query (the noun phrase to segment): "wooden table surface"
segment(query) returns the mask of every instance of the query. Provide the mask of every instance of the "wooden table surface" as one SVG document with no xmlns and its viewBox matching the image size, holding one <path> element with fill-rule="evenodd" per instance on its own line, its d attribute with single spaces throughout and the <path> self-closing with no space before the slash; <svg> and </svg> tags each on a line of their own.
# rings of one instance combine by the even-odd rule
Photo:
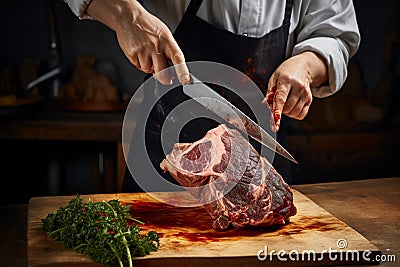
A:
<svg viewBox="0 0 400 267">
<path fill-rule="evenodd" d="M 325 209 L 360 233 L 380 249 L 383 255 L 396 255 L 398 263 L 400 259 L 400 177 L 394 178 L 386 178 L 341 182 L 299 185 L 293 187 L 303 193 Z M 4 266 L 27 266 L 26 241 L 27 205 L 16 205 L 12 206 L 4 206 L 0 207 L 1 216 L 0 231 L 0 263 Z M 386 262 L 379 266 L 397 266 L 395 262 L 391 263 Z"/>
</svg>

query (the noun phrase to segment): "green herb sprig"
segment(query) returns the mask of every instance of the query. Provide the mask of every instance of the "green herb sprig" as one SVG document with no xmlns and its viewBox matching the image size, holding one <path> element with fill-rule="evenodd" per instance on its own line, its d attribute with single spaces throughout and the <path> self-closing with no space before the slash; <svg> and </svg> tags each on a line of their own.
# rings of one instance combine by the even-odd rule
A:
<svg viewBox="0 0 400 267">
<path fill-rule="evenodd" d="M 133 266 L 133 257 L 144 256 L 153 251 L 157 251 L 159 247 L 159 235 L 154 231 L 150 231 L 145 235 L 140 234 L 141 229 L 137 226 L 144 223 L 132 218 L 130 214 L 130 206 L 121 204 L 118 200 L 114 200 L 98 202 L 91 202 L 90 199 L 84 204 L 80 195 L 77 195 L 77 197 L 71 200 L 67 206 L 58 208 L 57 212 L 48 214 L 46 218 L 42 219 L 43 225 L 43 229 L 47 232 L 49 237 L 52 237 L 64 243 L 65 247 L 72 248 L 83 254 L 88 255 L 95 261 L 108 265 L 117 264 L 121 267 L 123 267 L 125 262 L 128 262 L 129 266 Z"/>
</svg>

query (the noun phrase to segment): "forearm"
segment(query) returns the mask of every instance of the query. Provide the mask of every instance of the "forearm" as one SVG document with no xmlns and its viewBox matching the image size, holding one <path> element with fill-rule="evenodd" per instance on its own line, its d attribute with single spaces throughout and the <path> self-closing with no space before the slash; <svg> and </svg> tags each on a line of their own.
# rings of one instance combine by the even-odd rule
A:
<svg viewBox="0 0 400 267">
<path fill-rule="evenodd" d="M 99 21 L 115 31 L 121 26 L 123 20 L 129 21 L 133 24 L 137 18 L 144 10 L 140 3 L 135 0 L 124 0 L 120 1 L 106 0 L 92 0 L 86 11 L 88 15 Z"/>
</svg>

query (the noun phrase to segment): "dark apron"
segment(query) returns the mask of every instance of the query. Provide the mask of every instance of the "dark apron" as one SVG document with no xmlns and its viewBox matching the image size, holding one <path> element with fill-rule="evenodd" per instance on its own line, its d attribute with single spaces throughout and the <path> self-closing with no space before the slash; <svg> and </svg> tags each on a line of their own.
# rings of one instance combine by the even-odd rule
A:
<svg viewBox="0 0 400 267">
<path fill-rule="evenodd" d="M 279 65 L 284 61 L 289 31 L 292 6 L 292 0 L 286 0 L 285 14 L 282 26 L 258 38 L 235 34 L 216 27 L 195 16 L 203 0 L 192 0 L 174 33 L 174 37 L 184 54 L 187 62 L 194 61 L 211 61 L 228 65 L 241 71 L 251 78 L 265 95 L 269 78 Z M 146 123 L 145 135 L 147 152 L 154 166 L 164 178 L 172 182 L 177 183 L 168 173 L 163 173 L 159 166 L 165 155 L 162 150 L 160 138 L 160 132 L 163 122 L 170 111 L 180 103 L 189 99 L 182 91 L 181 87 L 170 91 L 159 100 L 150 114 L 149 119 L 145 122 L 139 119 L 138 124 Z M 191 121 L 183 127 L 179 137 L 179 142 L 192 142 L 201 138 L 210 129 L 218 125 L 209 119 L 202 118 Z M 251 117 L 255 119 L 248 107 L 241 98 L 227 90 L 214 86 L 213 88 Z M 290 183 L 290 162 L 276 155 L 273 165 L 286 181 Z M 142 191 L 127 170 L 122 191 L 135 192 Z M 145 100 L 157 97 L 157 93 L 152 90 L 145 90 Z M 285 141 L 282 137 L 285 128 L 281 128 L 277 137 L 282 145 Z M 135 130 L 133 140 L 144 137 L 137 135 Z M 260 145 L 254 141 L 253 145 L 259 151 Z"/>
</svg>

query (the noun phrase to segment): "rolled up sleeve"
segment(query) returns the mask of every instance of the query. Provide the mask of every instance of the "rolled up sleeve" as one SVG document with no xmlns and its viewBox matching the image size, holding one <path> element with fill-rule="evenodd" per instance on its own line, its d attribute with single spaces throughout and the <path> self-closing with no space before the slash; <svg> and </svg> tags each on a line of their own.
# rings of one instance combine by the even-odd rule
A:
<svg viewBox="0 0 400 267">
<path fill-rule="evenodd" d="M 347 67 L 349 59 L 355 54 L 358 49 L 360 42 L 360 36 L 353 4 L 351 0 L 320 0 L 318 1 L 310 1 L 303 17 L 299 24 L 296 41 L 292 53 L 294 55 L 307 51 L 312 51 L 317 53 L 324 57 L 328 65 L 329 83 L 317 88 L 311 88 L 314 96 L 321 98 L 329 96 L 341 89 L 347 77 Z"/>
</svg>

